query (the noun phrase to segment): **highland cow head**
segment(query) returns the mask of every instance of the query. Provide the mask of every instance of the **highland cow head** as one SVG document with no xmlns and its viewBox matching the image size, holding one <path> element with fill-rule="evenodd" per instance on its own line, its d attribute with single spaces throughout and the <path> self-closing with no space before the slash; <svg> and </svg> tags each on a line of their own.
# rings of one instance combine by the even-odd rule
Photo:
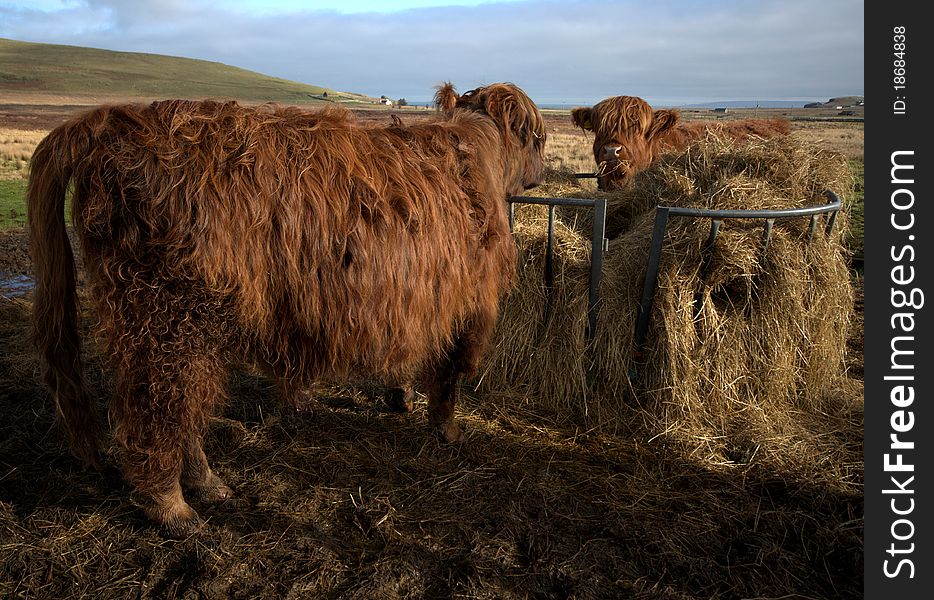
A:
<svg viewBox="0 0 934 600">
<path fill-rule="evenodd" d="M 593 148 L 594 158 L 598 166 L 598 186 L 600 190 L 609 191 L 626 186 L 635 173 L 648 167 L 658 155 L 661 140 L 677 124 L 679 116 L 676 110 L 653 110 L 650 105 L 640 98 L 629 96 L 616 96 L 604 100 L 591 108 L 581 107 L 572 110 L 571 117 L 574 124 L 584 130 L 594 132 L 595 138 Z"/>
<path fill-rule="evenodd" d="M 541 183 L 543 179 L 544 165 L 543 151 L 546 138 L 544 120 L 536 105 L 518 86 L 510 83 L 499 83 L 476 88 L 458 96 L 450 82 L 436 87 L 435 104 L 439 110 L 450 112 L 461 108 L 488 115 L 495 123 L 505 143 L 508 169 L 507 178 L 507 194 L 516 195 Z"/>
</svg>

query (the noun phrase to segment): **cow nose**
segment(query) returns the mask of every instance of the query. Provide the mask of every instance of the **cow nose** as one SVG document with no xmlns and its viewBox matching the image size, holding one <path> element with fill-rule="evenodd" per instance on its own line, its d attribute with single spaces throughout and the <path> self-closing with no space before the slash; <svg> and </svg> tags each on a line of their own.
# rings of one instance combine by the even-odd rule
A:
<svg viewBox="0 0 934 600">
<path fill-rule="evenodd" d="M 619 160 L 619 154 L 622 146 L 616 145 L 606 145 L 602 148 L 600 160 L 603 161 L 614 161 Z"/>
</svg>

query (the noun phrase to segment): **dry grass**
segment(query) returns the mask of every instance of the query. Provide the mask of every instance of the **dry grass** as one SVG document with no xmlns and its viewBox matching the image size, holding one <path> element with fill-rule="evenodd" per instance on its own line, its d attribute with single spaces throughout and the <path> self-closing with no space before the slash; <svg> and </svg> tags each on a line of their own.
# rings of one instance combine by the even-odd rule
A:
<svg viewBox="0 0 934 600">
<path fill-rule="evenodd" d="M 838 152 L 850 159 L 864 160 L 864 124 L 856 122 L 838 122 L 840 123 L 796 121 L 793 125 L 792 135 L 797 139 L 807 143 L 812 143 L 827 149 Z"/>
<path fill-rule="evenodd" d="M 595 168 L 592 147 L 593 141 L 592 136 L 582 131 L 578 133 L 549 133 L 545 149 L 545 157 L 548 164 L 551 168 L 557 171 L 584 172 L 594 172 Z"/>
<path fill-rule="evenodd" d="M 47 135 L 47 131 L 24 130 L 4 128 L 0 128 L 0 178 L 24 178 L 28 176 L 28 163 L 37 144 Z"/>
</svg>

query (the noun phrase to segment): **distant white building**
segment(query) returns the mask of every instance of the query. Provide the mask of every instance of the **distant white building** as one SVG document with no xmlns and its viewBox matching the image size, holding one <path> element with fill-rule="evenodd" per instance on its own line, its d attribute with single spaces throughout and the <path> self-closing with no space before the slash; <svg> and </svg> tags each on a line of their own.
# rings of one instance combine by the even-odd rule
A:
<svg viewBox="0 0 934 600">
<path fill-rule="evenodd" d="M 392 106 L 394 102 L 390 99 L 386 98 L 380 98 L 379 101 L 380 104 L 388 106 Z"/>
</svg>

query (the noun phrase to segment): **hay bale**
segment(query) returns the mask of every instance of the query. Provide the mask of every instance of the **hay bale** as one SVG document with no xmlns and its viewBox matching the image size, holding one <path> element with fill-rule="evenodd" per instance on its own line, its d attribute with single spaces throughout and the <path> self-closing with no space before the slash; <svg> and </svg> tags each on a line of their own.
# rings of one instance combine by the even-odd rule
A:
<svg viewBox="0 0 934 600">
<path fill-rule="evenodd" d="M 690 220 L 674 224 L 666 240 L 644 356 L 636 360 L 633 336 L 653 221 L 651 212 L 635 222 L 631 231 L 618 239 L 613 252 L 607 256 L 601 323 L 624 323 L 622 332 L 606 325 L 598 330 L 597 348 L 606 349 L 607 361 L 598 361 L 596 381 L 602 388 L 596 397 L 629 397 L 640 406 L 643 420 L 654 430 L 705 441 L 711 455 L 725 450 L 725 441 L 750 432 L 788 431 L 799 413 L 827 411 L 821 404 L 831 386 L 843 375 L 845 343 L 852 306 L 852 291 L 840 241 L 842 227 L 828 238 L 818 234 L 810 244 L 806 243 L 806 219 L 776 223 L 768 252 L 762 253 L 761 228 L 750 223 L 726 222 L 712 254 L 706 280 L 702 275 L 707 227 Z M 634 386 L 638 392 L 634 397 L 626 393 Z"/>
<path fill-rule="evenodd" d="M 480 386 L 485 392 L 506 391 L 512 396 L 535 398 L 535 404 L 553 404 L 550 417 L 556 421 L 564 421 L 575 413 L 586 387 L 585 332 L 587 321 L 588 285 L 591 252 L 589 240 L 556 218 L 554 239 L 553 286 L 546 285 L 544 274 L 547 244 L 548 210 L 545 206 L 517 205 L 514 231 L 518 252 L 518 274 L 516 287 L 503 304 L 494 342 L 484 361 Z"/>
<path fill-rule="evenodd" d="M 520 254 L 520 284 L 507 301 L 481 385 L 488 391 L 506 391 L 538 406 L 558 422 L 572 421 L 608 432 L 640 432 L 693 441 L 698 452 L 721 461 L 737 448 L 789 432 L 801 422 L 801 413 L 820 414 L 832 409 L 825 404 L 844 373 L 845 342 L 852 308 L 852 292 L 843 240 L 847 222 L 842 212 L 830 237 L 819 233 L 807 244 L 808 217 L 776 221 L 768 251 L 762 252 L 762 221 L 730 220 L 724 223 L 714 250 L 707 256 L 703 250 L 709 231 L 709 219 L 673 218 L 666 236 L 644 359 L 635 359 L 634 334 L 652 232 L 655 204 L 721 209 L 757 209 L 803 207 L 826 202 L 820 192 L 829 188 L 846 200 L 852 188 L 852 177 L 844 158 L 788 138 L 758 141 L 734 148 L 729 141 L 709 134 L 682 154 L 668 156 L 640 174 L 629 188 L 608 196 L 620 233 L 605 256 L 597 337 L 589 348 L 584 347 L 590 250 L 588 223 L 576 229 L 558 224 L 554 290 L 545 290 L 541 278 L 547 223 L 545 210 L 518 210 L 515 232 Z M 593 362 L 593 393 L 588 395 L 587 370 Z M 546 301 L 556 310 L 546 319 Z"/>
<path fill-rule="evenodd" d="M 630 229 L 637 218 L 658 205 L 737 208 L 785 208 L 798 205 L 799 201 L 811 202 L 826 189 L 831 189 L 843 198 L 848 197 L 853 186 L 853 177 L 844 157 L 810 143 L 798 141 L 790 136 L 770 139 L 753 138 L 739 143 L 709 130 L 704 137 L 696 141 L 683 152 L 663 154 L 655 164 L 638 174 L 630 186 L 608 194 L 607 237 L 613 238 Z"/>
</svg>

